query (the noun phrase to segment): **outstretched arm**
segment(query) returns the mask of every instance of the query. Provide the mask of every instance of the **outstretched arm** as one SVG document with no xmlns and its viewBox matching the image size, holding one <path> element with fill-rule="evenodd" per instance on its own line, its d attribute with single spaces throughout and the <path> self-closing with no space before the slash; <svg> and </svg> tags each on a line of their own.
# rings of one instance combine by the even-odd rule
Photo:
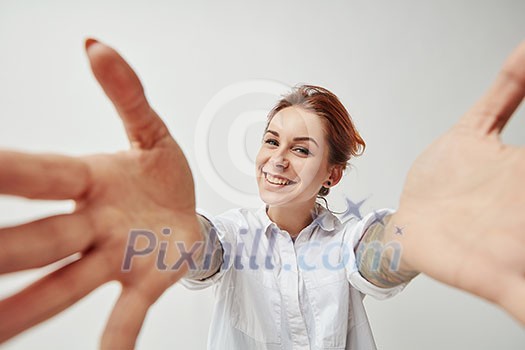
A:
<svg viewBox="0 0 525 350">
<path fill-rule="evenodd" d="M 0 150 L 0 193 L 36 199 L 73 199 L 77 203 L 73 213 L 49 217 L 22 225 L 0 229 L 0 274 L 47 265 L 72 254 L 81 253 L 78 260 L 53 272 L 13 296 L 0 301 L 0 343 L 64 310 L 106 282 L 117 280 L 122 284 L 121 294 L 108 320 L 101 342 L 102 349 L 129 349 L 133 348 L 148 309 L 162 293 L 188 271 L 187 252 L 199 253 L 196 245 L 202 238 L 195 208 L 194 187 L 191 171 L 180 148 L 164 124 L 147 102 L 141 83 L 131 68 L 114 49 L 93 40 L 87 40 L 86 50 L 93 73 L 121 117 L 131 145 L 128 151 L 107 155 L 97 155 L 75 158 L 56 155 L 33 155 Z"/>
<path fill-rule="evenodd" d="M 366 245 L 375 240 L 382 242 L 383 246 L 390 242 L 397 242 L 402 249 L 402 258 L 396 271 L 389 270 L 392 254 L 387 253 L 378 270 L 371 269 L 370 254 L 362 254 L 359 268 L 364 277 L 381 287 L 388 287 L 408 281 L 420 272 L 447 284 L 464 290 L 500 305 L 519 321 L 525 325 L 525 215 L 525 147 L 502 144 L 500 133 L 525 96 L 525 41 L 509 57 L 492 87 L 451 129 L 427 148 L 417 159 L 410 169 L 401 197 L 398 210 L 384 226 L 377 224 L 366 232 L 356 251 L 366 251 Z"/>
</svg>

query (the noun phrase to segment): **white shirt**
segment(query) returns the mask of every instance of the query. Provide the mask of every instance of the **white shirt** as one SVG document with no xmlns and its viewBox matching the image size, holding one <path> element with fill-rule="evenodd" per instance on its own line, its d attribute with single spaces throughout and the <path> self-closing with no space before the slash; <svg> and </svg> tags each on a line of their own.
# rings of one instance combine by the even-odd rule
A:
<svg viewBox="0 0 525 350">
<path fill-rule="evenodd" d="M 313 222 L 301 231 L 294 242 L 286 231 L 282 231 L 268 218 L 266 204 L 259 209 L 233 209 L 214 217 L 197 208 L 198 213 L 207 218 L 213 225 L 223 249 L 223 263 L 219 272 L 204 281 L 183 279 L 182 284 L 191 289 L 200 289 L 214 285 L 216 300 L 208 341 L 208 349 L 220 350 L 285 349 L 372 349 L 376 348 L 362 300 L 366 294 L 379 299 L 390 297 L 403 289 L 405 285 L 385 289 L 375 286 L 363 278 L 358 272 L 354 249 L 366 228 L 374 222 L 376 216 L 373 212 L 361 220 L 356 219 L 343 223 L 334 215 L 320 205 L 316 204 Z M 374 212 L 380 215 L 393 212 L 389 208 Z"/>
</svg>

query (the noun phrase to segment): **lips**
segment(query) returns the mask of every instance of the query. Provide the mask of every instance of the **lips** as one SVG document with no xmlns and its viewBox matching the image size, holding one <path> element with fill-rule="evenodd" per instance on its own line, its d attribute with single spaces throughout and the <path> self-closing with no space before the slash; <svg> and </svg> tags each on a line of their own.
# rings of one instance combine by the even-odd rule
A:
<svg viewBox="0 0 525 350">
<path fill-rule="evenodd" d="M 263 173 L 265 177 L 266 181 L 273 185 L 274 185 L 284 186 L 289 185 L 297 183 L 293 181 L 284 177 L 279 176 L 275 175 L 265 172 L 263 172 Z"/>
</svg>

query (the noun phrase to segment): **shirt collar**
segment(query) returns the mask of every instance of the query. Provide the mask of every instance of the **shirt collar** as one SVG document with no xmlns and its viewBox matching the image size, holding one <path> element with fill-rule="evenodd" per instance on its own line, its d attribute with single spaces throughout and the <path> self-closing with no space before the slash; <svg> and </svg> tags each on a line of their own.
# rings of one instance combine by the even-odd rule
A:
<svg viewBox="0 0 525 350">
<path fill-rule="evenodd" d="M 336 227 L 339 220 L 336 216 L 329 211 L 320 204 L 316 202 L 313 213 L 314 217 L 313 222 L 308 226 L 319 226 L 325 231 L 333 231 Z M 276 227 L 278 226 L 268 217 L 267 211 L 268 205 L 264 203 L 257 211 L 257 216 L 261 222 L 263 226 L 264 232 L 267 232 L 268 228 L 273 225 Z"/>
<path fill-rule="evenodd" d="M 337 217 L 319 203 L 316 203 L 314 208 L 315 212 L 315 217 L 313 222 L 320 226 L 324 231 L 333 231 L 336 227 L 336 226 L 339 221 Z"/>
</svg>

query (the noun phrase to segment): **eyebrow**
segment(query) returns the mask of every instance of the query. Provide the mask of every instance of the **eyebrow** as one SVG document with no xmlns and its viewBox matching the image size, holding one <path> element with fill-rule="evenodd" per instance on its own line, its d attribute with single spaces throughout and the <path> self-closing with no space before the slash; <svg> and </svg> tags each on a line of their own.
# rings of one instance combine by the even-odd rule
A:
<svg viewBox="0 0 525 350">
<path fill-rule="evenodd" d="M 304 136 L 302 137 L 297 137 L 292 140 L 297 141 L 312 141 L 318 147 L 319 147 L 318 143 L 313 138 Z M 275 131 L 271 130 L 267 130 L 265 134 L 268 133 L 270 133 L 278 137 L 279 137 L 279 133 Z"/>
</svg>

